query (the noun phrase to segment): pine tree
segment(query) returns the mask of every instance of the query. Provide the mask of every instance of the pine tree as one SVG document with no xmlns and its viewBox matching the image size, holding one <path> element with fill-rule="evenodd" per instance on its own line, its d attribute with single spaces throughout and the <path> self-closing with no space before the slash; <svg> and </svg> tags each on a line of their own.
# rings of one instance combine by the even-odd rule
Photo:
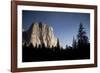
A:
<svg viewBox="0 0 100 73">
<path fill-rule="evenodd" d="M 68 45 L 66 45 L 66 49 L 68 49 Z"/>
<path fill-rule="evenodd" d="M 42 48 L 46 48 L 44 43 L 42 43 Z"/>
<path fill-rule="evenodd" d="M 78 41 L 78 47 L 82 47 L 87 44 L 88 44 L 88 38 L 85 31 L 82 23 L 80 23 L 78 33 L 77 37 Z"/>
<path fill-rule="evenodd" d="M 57 48 L 60 49 L 60 46 L 59 39 L 57 39 Z"/>
<path fill-rule="evenodd" d="M 42 47 L 40 43 L 38 47 L 40 50 Z"/>
<path fill-rule="evenodd" d="M 72 45 L 73 49 L 76 49 L 77 47 L 77 43 L 75 38 L 73 36 L 73 41 Z"/>
<path fill-rule="evenodd" d="M 30 43 L 29 48 L 34 48 L 32 43 Z"/>
</svg>

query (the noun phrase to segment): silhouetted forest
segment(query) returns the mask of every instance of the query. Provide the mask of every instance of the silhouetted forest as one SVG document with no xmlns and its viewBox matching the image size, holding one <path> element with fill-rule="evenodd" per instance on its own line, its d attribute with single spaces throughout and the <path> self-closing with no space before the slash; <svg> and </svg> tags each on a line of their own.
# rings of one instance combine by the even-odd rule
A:
<svg viewBox="0 0 100 73">
<path fill-rule="evenodd" d="M 78 31 L 78 33 L 75 38 L 74 36 L 72 42 L 72 46 L 68 46 L 66 43 L 66 47 L 64 50 L 61 46 L 60 48 L 59 39 L 57 41 L 57 46 L 55 47 L 49 48 L 51 47 L 45 47 L 44 43 L 41 45 L 34 47 L 33 46 L 31 42 L 29 46 L 25 46 L 27 45 L 25 43 L 22 47 L 22 60 L 23 62 L 27 62 L 42 61 L 49 61 L 64 60 L 73 60 L 86 59 L 90 59 L 90 45 L 89 40 L 87 36 L 83 26 L 82 23 L 80 23 Z"/>
</svg>

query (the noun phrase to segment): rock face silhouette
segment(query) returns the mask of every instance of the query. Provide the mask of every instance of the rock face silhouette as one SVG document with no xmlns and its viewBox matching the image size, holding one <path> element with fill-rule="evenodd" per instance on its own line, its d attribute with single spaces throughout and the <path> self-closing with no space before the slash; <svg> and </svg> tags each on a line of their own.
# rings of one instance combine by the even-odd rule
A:
<svg viewBox="0 0 100 73">
<path fill-rule="evenodd" d="M 44 45 L 46 47 L 50 47 L 50 48 L 58 46 L 57 45 L 57 39 L 54 35 L 53 30 L 53 28 L 45 24 L 40 22 L 41 23 L 32 23 L 32 24 L 27 31 L 22 32 L 22 44 L 28 46 L 31 44 L 35 47 L 38 47 Z"/>
</svg>

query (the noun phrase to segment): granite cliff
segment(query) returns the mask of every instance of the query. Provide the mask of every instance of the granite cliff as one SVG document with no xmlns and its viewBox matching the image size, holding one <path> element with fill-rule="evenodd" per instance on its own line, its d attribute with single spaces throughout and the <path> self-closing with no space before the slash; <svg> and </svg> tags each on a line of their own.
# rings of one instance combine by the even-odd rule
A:
<svg viewBox="0 0 100 73">
<path fill-rule="evenodd" d="M 28 47 L 30 44 L 31 43 L 35 48 L 37 45 L 37 48 L 40 44 L 40 47 L 43 43 L 45 46 L 46 47 L 50 47 L 50 48 L 58 46 L 57 45 L 57 39 L 54 34 L 53 29 L 51 26 L 49 26 L 46 24 L 40 22 L 38 23 L 32 23 L 32 24 L 27 31 L 23 31 L 22 34 L 22 44 L 25 45 L 25 43 Z"/>
</svg>

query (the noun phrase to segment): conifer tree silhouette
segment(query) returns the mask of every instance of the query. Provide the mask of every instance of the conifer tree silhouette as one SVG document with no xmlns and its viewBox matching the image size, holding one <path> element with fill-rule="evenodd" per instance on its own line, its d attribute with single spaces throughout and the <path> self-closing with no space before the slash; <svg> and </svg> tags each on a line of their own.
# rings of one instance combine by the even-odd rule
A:
<svg viewBox="0 0 100 73">
<path fill-rule="evenodd" d="M 73 36 L 73 41 L 72 46 L 75 50 L 77 47 L 77 42 L 75 38 Z"/>
<path fill-rule="evenodd" d="M 82 47 L 81 48 L 88 44 L 89 42 L 88 43 L 88 38 L 85 31 L 82 23 L 80 23 L 78 33 L 77 37 L 78 43 L 78 47 Z"/>
<path fill-rule="evenodd" d="M 60 49 L 60 46 L 59 39 L 57 39 L 57 48 Z"/>
</svg>

